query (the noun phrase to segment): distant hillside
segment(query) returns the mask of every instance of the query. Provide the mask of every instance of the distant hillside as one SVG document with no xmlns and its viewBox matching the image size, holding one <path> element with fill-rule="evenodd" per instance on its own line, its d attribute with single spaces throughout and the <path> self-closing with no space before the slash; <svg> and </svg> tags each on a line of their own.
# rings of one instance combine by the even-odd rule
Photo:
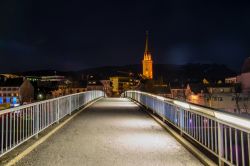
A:
<svg viewBox="0 0 250 166">
<path fill-rule="evenodd" d="M 237 74 L 225 65 L 213 64 L 190 64 L 182 65 L 162 64 L 154 64 L 154 78 L 161 77 L 166 81 L 183 80 L 199 81 L 206 77 L 209 80 L 222 80 L 226 77 L 234 76 Z M 111 76 L 119 75 L 129 73 L 127 72 L 132 72 L 136 74 L 141 72 L 142 68 L 140 64 L 134 64 L 136 65 L 114 66 L 107 66 L 87 69 L 79 71 L 71 71 L 67 72 L 57 71 L 56 73 L 59 75 L 64 75 L 75 79 L 79 79 L 91 74 L 96 75 L 103 79 L 107 78 Z M 44 70 L 42 71 L 33 71 L 21 73 L 19 74 L 28 75 L 35 75 L 39 76 L 44 75 L 53 75 L 55 74 L 53 70 Z"/>
<path fill-rule="evenodd" d="M 224 65 L 212 64 L 191 64 L 181 65 L 161 64 L 155 64 L 154 67 L 154 77 L 157 78 L 161 77 L 166 81 L 172 81 L 176 79 L 181 80 L 187 80 L 198 81 L 204 79 L 202 78 L 206 78 L 209 80 L 221 80 L 227 77 L 235 76 L 237 74 L 236 73 Z M 141 65 L 137 64 L 136 65 L 116 66 L 111 66 L 89 69 L 80 71 L 78 72 L 86 75 L 87 74 L 93 74 L 98 75 L 105 78 L 114 75 L 118 75 L 122 73 L 122 72 L 126 72 L 141 73 L 142 69 Z"/>
</svg>

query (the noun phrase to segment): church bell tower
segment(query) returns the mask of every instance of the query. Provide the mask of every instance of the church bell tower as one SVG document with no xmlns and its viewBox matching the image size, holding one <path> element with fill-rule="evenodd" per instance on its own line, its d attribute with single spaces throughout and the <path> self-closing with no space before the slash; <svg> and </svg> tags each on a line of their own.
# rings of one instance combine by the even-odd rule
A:
<svg viewBox="0 0 250 166">
<path fill-rule="evenodd" d="M 148 30 L 146 33 L 146 42 L 144 54 L 144 57 L 142 61 L 143 67 L 143 76 L 149 79 L 153 79 L 153 63 L 151 55 L 151 52 L 149 51 L 148 40 Z"/>
</svg>

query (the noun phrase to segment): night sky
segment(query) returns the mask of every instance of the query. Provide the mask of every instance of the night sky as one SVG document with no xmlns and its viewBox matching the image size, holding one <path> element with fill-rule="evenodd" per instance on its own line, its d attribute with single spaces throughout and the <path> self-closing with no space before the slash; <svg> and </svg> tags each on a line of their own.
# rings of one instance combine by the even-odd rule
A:
<svg viewBox="0 0 250 166">
<path fill-rule="evenodd" d="M 92 67 L 114 65 L 139 64 L 143 56 L 145 35 L 145 31 L 149 29 L 150 35 L 150 42 L 154 63 L 162 63 L 183 64 L 192 62 L 225 64 L 234 70 L 239 71 L 243 62 L 246 57 L 250 56 L 250 1 L 229 0 L 225 1 L 185 0 L 141 0 L 121 1 L 117 0 L 107 1 L 90 0 L 86 1 L 82 0 L 75 1 L 51 0 L 0 0 L 0 73 L 5 72 L 46 69 L 65 70 L 77 70 Z"/>
</svg>

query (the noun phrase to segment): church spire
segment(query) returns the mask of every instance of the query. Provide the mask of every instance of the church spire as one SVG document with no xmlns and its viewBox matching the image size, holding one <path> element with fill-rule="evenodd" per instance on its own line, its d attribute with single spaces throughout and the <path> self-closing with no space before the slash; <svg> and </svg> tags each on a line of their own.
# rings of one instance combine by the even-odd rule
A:
<svg viewBox="0 0 250 166">
<path fill-rule="evenodd" d="M 149 51 L 148 38 L 148 31 L 146 31 L 146 43 L 145 48 L 144 57 L 142 61 L 143 67 L 143 76 L 149 79 L 153 79 L 153 62 L 151 56 L 150 49 Z"/>
<path fill-rule="evenodd" d="M 148 33 L 150 32 L 146 31 L 146 42 L 145 49 L 145 53 L 148 52 L 149 52 L 148 41 Z"/>
</svg>

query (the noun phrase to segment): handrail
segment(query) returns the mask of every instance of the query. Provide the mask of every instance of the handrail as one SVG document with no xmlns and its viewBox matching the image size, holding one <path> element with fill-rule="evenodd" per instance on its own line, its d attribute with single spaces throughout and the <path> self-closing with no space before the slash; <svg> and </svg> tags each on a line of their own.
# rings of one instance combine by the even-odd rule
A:
<svg viewBox="0 0 250 166">
<path fill-rule="evenodd" d="M 0 111 L 0 157 L 18 146 L 34 136 L 38 136 L 39 133 L 48 127 L 55 123 L 59 123 L 59 121 L 67 115 L 71 115 L 72 112 L 78 109 L 84 105 L 100 97 L 104 97 L 104 91 L 92 90 L 94 91 L 88 91 L 80 93 L 72 94 L 52 99 L 42 101 L 21 106 Z"/>
<path fill-rule="evenodd" d="M 18 109 L 23 109 L 29 107 L 34 106 L 38 104 L 41 104 L 52 101 L 64 98 L 71 96 L 75 96 L 81 94 L 87 93 L 88 91 L 84 92 L 81 92 L 67 95 L 58 97 L 56 98 L 49 99 L 36 102 L 27 104 L 25 105 L 21 105 L 16 107 L 10 108 L 5 109 L 0 111 L 0 115 L 13 111 L 20 110 Z"/>
<path fill-rule="evenodd" d="M 216 109 L 203 106 L 188 102 L 186 102 L 170 98 L 154 95 L 155 94 L 139 91 L 133 91 L 126 91 L 128 92 L 134 92 L 151 96 L 158 99 L 168 103 L 171 104 L 175 105 L 184 109 L 187 109 L 195 111 L 217 118 L 217 119 L 226 123 L 231 123 L 237 126 L 237 128 L 250 132 L 250 119 L 242 116 L 221 110 Z"/>
<path fill-rule="evenodd" d="M 218 158 L 218 164 L 221 165 L 224 163 L 228 165 L 250 165 L 250 119 L 224 111 L 206 107 L 187 102 L 177 100 L 163 97 L 155 95 L 150 93 L 132 90 L 123 93 L 122 96 L 130 98 L 136 101 L 149 108 L 164 120 L 168 121 L 171 124 L 182 134 L 186 135 L 199 145 Z"/>
</svg>

